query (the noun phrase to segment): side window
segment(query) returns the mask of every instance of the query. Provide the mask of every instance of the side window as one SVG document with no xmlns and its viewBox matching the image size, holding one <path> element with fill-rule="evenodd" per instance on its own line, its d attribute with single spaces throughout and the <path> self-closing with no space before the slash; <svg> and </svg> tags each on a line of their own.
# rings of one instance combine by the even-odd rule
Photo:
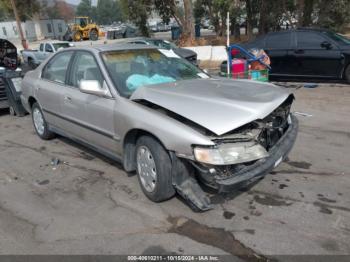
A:
<svg viewBox="0 0 350 262">
<path fill-rule="evenodd" d="M 321 43 L 326 40 L 323 37 L 323 36 L 313 32 L 298 32 L 296 33 L 297 37 L 297 47 L 301 49 L 321 49 Z"/>
<path fill-rule="evenodd" d="M 70 85 L 78 88 L 81 80 L 95 80 L 99 81 L 101 87 L 103 86 L 103 82 L 104 80 L 102 74 L 96 61 L 94 57 L 91 53 L 87 52 L 84 52 L 80 51 L 82 52 L 77 52 L 72 65 L 71 78 L 70 76 L 69 83 Z"/>
<path fill-rule="evenodd" d="M 51 44 L 46 44 L 45 47 L 45 52 L 53 52 L 53 50 Z"/>
<path fill-rule="evenodd" d="M 268 35 L 266 41 L 266 45 L 264 46 L 268 49 L 286 49 L 290 48 L 291 40 L 291 33 L 289 32 L 281 32 L 277 33 L 273 33 Z"/>
<path fill-rule="evenodd" d="M 51 24 L 47 24 L 47 27 L 48 33 L 52 33 L 52 28 Z"/>
<path fill-rule="evenodd" d="M 40 51 L 44 51 L 44 44 L 40 44 L 40 48 L 39 49 Z"/>
<path fill-rule="evenodd" d="M 44 69 L 42 74 L 42 78 L 60 83 L 65 83 L 68 65 L 73 53 L 74 52 L 71 51 L 67 52 L 63 52 L 53 57 L 46 65 Z"/>
</svg>

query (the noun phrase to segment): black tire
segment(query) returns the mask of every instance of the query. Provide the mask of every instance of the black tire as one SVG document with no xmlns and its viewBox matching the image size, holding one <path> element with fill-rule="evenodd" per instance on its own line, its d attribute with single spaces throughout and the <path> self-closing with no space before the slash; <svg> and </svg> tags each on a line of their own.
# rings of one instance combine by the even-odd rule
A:
<svg viewBox="0 0 350 262">
<path fill-rule="evenodd" d="M 35 102 L 32 107 L 32 119 L 34 128 L 37 134 L 41 139 L 45 140 L 49 140 L 55 137 L 56 135 L 48 129 L 48 125 L 45 119 L 41 109 L 38 103 L 36 102 Z M 34 111 L 37 110 L 40 112 L 40 113 L 42 117 L 43 121 L 43 126 L 44 128 L 42 133 L 38 131 L 36 126 L 34 122 Z"/>
<path fill-rule="evenodd" d="M 36 68 L 36 66 L 32 58 L 28 58 L 28 65 L 31 70 L 32 68 L 32 70 Z"/>
<path fill-rule="evenodd" d="M 89 34 L 89 39 L 92 41 L 97 41 L 98 39 L 98 33 L 96 29 L 92 29 Z"/>
<path fill-rule="evenodd" d="M 172 183 L 171 169 L 172 165 L 170 157 L 166 150 L 157 140 L 150 136 L 142 136 L 137 140 L 136 147 L 135 155 L 136 163 L 136 168 L 139 182 L 143 192 L 148 198 L 154 202 L 160 202 L 168 199 L 175 195 L 175 189 Z M 140 147 L 146 147 L 151 153 L 155 163 L 156 169 L 156 174 L 155 187 L 152 192 L 147 191 L 142 182 L 139 172 L 139 168 L 137 156 Z"/>
<path fill-rule="evenodd" d="M 346 82 L 350 84 L 350 63 L 346 68 L 344 72 L 345 80 L 348 81 Z"/>
</svg>

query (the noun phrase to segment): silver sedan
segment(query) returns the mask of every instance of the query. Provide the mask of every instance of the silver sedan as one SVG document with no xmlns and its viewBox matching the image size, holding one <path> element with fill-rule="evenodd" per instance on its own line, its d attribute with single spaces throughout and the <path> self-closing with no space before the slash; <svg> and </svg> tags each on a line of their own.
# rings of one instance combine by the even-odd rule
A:
<svg viewBox="0 0 350 262">
<path fill-rule="evenodd" d="M 294 99 L 293 95 L 281 88 L 271 84 L 245 80 L 234 80 L 212 77 L 178 56 L 172 50 L 158 49 L 152 46 L 123 45 L 107 45 L 85 48 L 70 48 L 60 51 L 41 64 L 36 70 L 27 73 L 23 81 L 21 100 L 26 109 L 31 112 L 35 129 L 41 139 L 52 139 L 57 134 L 68 137 L 111 158 L 121 162 L 127 172 L 136 171 L 143 191 L 148 198 L 156 202 L 163 201 L 172 197 L 176 192 L 186 199 L 194 209 L 205 210 L 213 207 L 198 181 L 221 192 L 230 191 L 238 184 L 250 182 L 265 175 L 278 165 L 287 155 L 296 138 L 298 126 L 296 118 L 290 114 L 290 108 Z"/>
</svg>

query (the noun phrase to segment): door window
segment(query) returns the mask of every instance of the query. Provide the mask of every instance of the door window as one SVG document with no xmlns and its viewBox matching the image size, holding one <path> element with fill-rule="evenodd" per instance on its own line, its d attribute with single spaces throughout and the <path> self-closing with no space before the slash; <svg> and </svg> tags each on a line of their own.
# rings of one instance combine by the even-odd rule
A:
<svg viewBox="0 0 350 262">
<path fill-rule="evenodd" d="M 47 27 L 48 33 L 52 33 L 52 28 L 51 24 L 47 24 Z"/>
<path fill-rule="evenodd" d="M 40 51 L 44 51 L 44 44 L 40 44 L 40 48 L 39 49 Z"/>
<path fill-rule="evenodd" d="M 78 88 L 81 80 L 95 80 L 99 81 L 101 87 L 103 86 L 103 82 L 104 80 L 102 74 L 96 61 L 94 57 L 91 53 L 87 52 L 77 52 L 77 53 L 73 62 L 71 74 L 69 82 L 70 85 Z"/>
<path fill-rule="evenodd" d="M 50 44 L 46 44 L 45 47 L 45 52 L 53 52 L 52 46 Z"/>
<path fill-rule="evenodd" d="M 65 83 L 66 75 L 68 66 L 73 53 L 72 51 L 67 51 L 69 52 L 64 52 L 57 55 L 52 58 L 45 67 L 42 74 L 42 78 L 52 81 L 60 83 Z"/>
<path fill-rule="evenodd" d="M 321 47 L 321 43 L 325 41 L 325 38 L 322 36 L 316 33 L 310 32 L 297 32 L 297 47 L 300 49 L 322 49 Z"/>
<path fill-rule="evenodd" d="M 290 47 L 291 39 L 291 33 L 289 32 L 282 32 L 277 33 L 273 33 L 268 35 L 266 41 L 266 46 L 265 44 L 266 49 L 287 49 Z"/>
</svg>

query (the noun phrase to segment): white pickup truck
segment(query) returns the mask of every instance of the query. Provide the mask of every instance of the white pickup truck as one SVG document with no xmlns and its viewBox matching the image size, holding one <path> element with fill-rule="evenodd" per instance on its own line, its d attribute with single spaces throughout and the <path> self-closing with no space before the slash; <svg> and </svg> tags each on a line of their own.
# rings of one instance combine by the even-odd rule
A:
<svg viewBox="0 0 350 262">
<path fill-rule="evenodd" d="M 49 56 L 58 51 L 59 49 L 64 48 L 72 47 L 73 45 L 69 42 L 59 41 L 61 42 L 51 42 L 41 43 L 39 47 L 39 50 L 23 50 L 22 52 L 23 62 L 28 64 L 31 68 L 35 68 L 36 67 Z"/>
</svg>

